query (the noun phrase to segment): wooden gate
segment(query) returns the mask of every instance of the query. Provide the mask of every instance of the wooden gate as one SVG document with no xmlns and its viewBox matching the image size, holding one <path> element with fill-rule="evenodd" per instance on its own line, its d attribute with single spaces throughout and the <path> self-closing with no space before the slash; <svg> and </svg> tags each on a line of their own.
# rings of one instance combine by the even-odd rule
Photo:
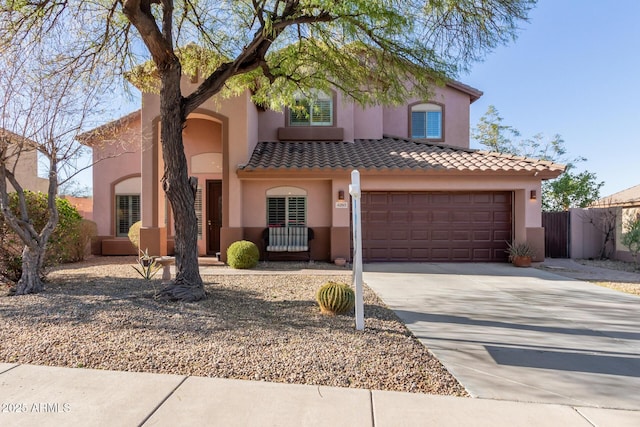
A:
<svg viewBox="0 0 640 427">
<path fill-rule="evenodd" d="M 564 211 L 562 212 L 542 212 L 542 225 L 545 231 L 545 256 L 552 258 L 570 258 L 570 211 Z"/>
</svg>

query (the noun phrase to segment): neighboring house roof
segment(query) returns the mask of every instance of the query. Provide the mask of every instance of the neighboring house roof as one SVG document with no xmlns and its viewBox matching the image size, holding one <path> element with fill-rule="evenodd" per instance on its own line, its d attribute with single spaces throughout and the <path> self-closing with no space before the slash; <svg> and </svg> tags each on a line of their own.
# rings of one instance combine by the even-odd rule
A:
<svg viewBox="0 0 640 427">
<path fill-rule="evenodd" d="M 77 138 L 80 143 L 84 145 L 91 146 L 97 141 L 102 141 L 106 138 L 111 136 L 122 128 L 128 125 L 132 122 L 141 117 L 141 109 L 138 110 L 112 121 L 77 136 Z"/>
<path fill-rule="evenodd" d="M 368 171 L 385 172 L 396 172 L 401 171 L 427 173 L 482 173 L 535 175 L 543 179 L 555 178 L 564 171 L 564 165 L 556 164 L 552 162 L 504 154 L 419 142 L 414 140 L 392 137 L 386 137 L 379 140 L 357 140 L 353 142 L 321 142 L 317 141 L 299 142 L 260 142 L 255 148 L 249 161 L 246 165 L 239 167 L 238 175 L 244 177 L 256 176 L 259 172 L 280 174 L 287 172 L 334 172 L 340 170 L 350 170 L 355 168 Z"/>
<path fill-rule="evenodd" d="M 594 207 L 601 206 L 640 206 L 640 184 L 602 198 L 593 204 Z"/>
<path fill-rule="evenodd" d="M 3 128 L 0 128 L 0 138 L 5 138 L 12 142 L 21 141 L 23 141 L 22 140 L 26 142 L 33 143 L 34 142 L 25 137 Z"/>
</svg>

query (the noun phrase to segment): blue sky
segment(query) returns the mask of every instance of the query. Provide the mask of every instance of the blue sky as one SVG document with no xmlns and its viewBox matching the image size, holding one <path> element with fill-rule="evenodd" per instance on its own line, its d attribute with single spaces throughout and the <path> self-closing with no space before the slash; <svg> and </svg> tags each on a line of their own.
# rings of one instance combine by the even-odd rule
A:
<svg viewBox="0 0 640 427">
<path fill-rule="evenodd" d="M 530 137 L 537 133 L 548 135 L 561 134 L 570 157 L 584 156 L 588 159 L 577 167 L 596 173 L 599 181 L 604 181 L 601 197 L 640 184 L 640 27 L 640 0 L 540 0 L 530 15 L 530 21 L 521 25 L 522 29 L 516 41 L 489 53 L 483 63 L 474 64 L 469 72 L 459 76 L 459 80 L 484 92 L 483 96 L 471 106 L 471 126 L 475 126 L 490 104 L 496 106 L 505 123 L 518 129 L 523 137 Z M 480 147 L 472 142 L 472 148 Z"/>
</svg>

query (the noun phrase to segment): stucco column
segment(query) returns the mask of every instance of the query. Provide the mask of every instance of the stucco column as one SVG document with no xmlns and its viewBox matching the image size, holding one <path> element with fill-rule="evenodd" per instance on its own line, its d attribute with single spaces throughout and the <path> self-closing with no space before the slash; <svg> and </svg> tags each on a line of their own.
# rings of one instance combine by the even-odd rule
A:
<svg viewBox="0 0 640 427">
<path fill-rule="evenodd" d="M 351 235 L 350 232 L 350 206 L 351 202 L 349 192 L 349 179 L 334 179 L 332 182 L 330 199 L 332 204 L 332 217 L 330 243 L 331 241 L 330 256 L 332 262 L 335 258 L 341 257 L 350 260 Z M 341 191 L 344 196 L 344 201 L 339 200 L 339 195 Z"/>
<path fill-rule="evenodd" d="M 544 228 L 540 225 L 542 224 L 541 213 L 542 198 L 540 181 L 534 181 L 531 185 L 526 187 L 522 196 L 522 201 L 525 207 L 524 212 L 525 216 L 524 223 L 525 238 L 520 241 L 526 241 L 535 251 L 535 256 L 531 259 L 536 262 L 540 262 L 544 261 L 545 255 L 545 243 Z M 535 199 L 531 197 L 535 195 Z"/>
<path fill-rule="evenodd" d="M 165 227 L 159 227 L 158 214 L 159 184 L 159 175 L 158 170 L 160 150 L 159 129 L 159 118 L 152 119 L 146 115 L 143 108 L 142 122 L 141 153 L 141 211 L 142 225 L 140 233 L 140 250 L 148 250 L 149 255 L 167 255 L 167 235 Z"/>
</svg>

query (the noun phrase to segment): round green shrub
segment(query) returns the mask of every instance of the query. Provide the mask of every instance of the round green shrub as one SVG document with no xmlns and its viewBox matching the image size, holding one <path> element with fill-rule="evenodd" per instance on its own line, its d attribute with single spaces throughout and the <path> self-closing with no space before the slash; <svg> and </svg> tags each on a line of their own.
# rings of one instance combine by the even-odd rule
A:
<svg viewBox="0 0 640 427">
<path fill-rule="evenodd" d="M 252 242 L 243 240 L 241 241 L 236 241 L 229 246 L 227 250 L 227 264 L 233 268 L 240 269 L 247 269 L 255 267 L 258 263 L 260 254 L 257 246 Z"/>
<path fill-rule="evenodd" d="M 318 303 L 323 314 L 330 314 L 332 315 L 345 313 L 353 309 L 355 302 L 355 292 L 350 286 L 344 283 L 329 281 L 319 288 L 316 294 L 316 300 Z"/>
<path fill-rule="evenodd" d="M 131 242 L 136 248 L 136 249 L 140 250 L 139 243 L 140 239 L 140 235 L 141 221 L 136 221 L 138 222 L 133 223 L 130 228 L 128 232 L 128 237 Z"/>
</svg>

